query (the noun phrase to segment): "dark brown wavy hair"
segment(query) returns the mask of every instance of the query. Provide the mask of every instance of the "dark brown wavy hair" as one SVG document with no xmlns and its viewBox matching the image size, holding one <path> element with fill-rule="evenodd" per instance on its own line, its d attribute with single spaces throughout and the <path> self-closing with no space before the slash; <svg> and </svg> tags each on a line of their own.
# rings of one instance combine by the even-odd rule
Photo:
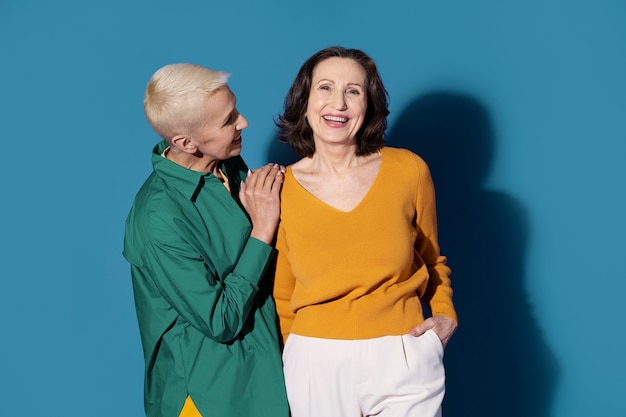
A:
<svg viewBox="0 0 626 417">
<path fill-rule="evenodd" d="M 388 95 L 373 59 L 360 50 L 335 46 L 326 48 L 314 54 L 303 64 L 289 90 L 285 99 L 283 112 L 275 123 L 279 130 L 279 138 L 281 142 L 289 144 L 300 157 L 311 157 L 315 152 L 315 146 L 312 131 L 305 116 L 311 87 L 313 71 L 320 62 L 333 57 L 353 59 L 361 65 L 366 72 L 367 80 L 367 109 L 363 124 L 357 134 L 357 155 L 362 156 L 376 152 L 384 146 L 385 140 L 385 131 L 387 127 L 388 105 Z"/>
</svg>

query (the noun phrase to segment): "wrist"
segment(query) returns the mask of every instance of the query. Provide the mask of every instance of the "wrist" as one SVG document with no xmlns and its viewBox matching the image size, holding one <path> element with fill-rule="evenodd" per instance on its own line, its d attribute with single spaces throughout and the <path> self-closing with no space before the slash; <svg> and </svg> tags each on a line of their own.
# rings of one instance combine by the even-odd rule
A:
<svg viewBox="0 0 626 417">
<path fill-rule="evenodd" d="M 254 238 L 263 242 L 269 245 L 271 245 L 274 237 L 274 232 L 272 231 L 260 230 L 256 230 L 253 228 L 251 232 L 250 237 Z"/>
</svg>

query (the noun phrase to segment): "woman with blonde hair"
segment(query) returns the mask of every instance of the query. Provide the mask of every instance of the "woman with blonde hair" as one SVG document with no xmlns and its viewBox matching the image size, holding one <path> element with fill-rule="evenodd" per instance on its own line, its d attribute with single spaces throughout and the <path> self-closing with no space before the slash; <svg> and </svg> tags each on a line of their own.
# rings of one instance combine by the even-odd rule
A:
<svg viewBox="0 0 626 417">
<path fill-rule="evenodd" d="M 271 277 L 267 277 L 266 268 L 274 259 L 273 240 L 279 216 L 279 194 L 283 179 L 282 167 L 270 164 L 250 172 L 240 155 L 243 141 L 242 132 L 249 124 L 237 109 L 235 96 L 227 84 L 227 74 L 193 64 L 172 64 L 159 69 L 152 77 L 146 89 L 144 107 L 149 123 L 162 139 L 152 150 L 153 170 L 137 194 L 126 223 L 124 255 L 130 263 L 137 315 L 145 360 L 144 408 L 148 417 L 199 417 L 204 416 L 287 417 L 289 413 L 283 378 L 274 304 L 271 295 Z"/>
</svg>

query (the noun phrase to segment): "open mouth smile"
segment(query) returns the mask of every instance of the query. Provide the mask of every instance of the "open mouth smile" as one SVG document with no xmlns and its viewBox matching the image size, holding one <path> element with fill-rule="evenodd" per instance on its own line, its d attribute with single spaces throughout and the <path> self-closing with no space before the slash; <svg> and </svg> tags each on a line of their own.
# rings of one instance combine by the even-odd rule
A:
<svg viewBox="0 0 626 417">
<path fill-rule="evenodd" d="M 323 119 L 330 122 L 339 123 L 347 123 L 348 120 L 350 120 L 346 117 L 338 116 L 334 116 L 326 115 L 321 117 L 323 118 Z"/>
</svg>

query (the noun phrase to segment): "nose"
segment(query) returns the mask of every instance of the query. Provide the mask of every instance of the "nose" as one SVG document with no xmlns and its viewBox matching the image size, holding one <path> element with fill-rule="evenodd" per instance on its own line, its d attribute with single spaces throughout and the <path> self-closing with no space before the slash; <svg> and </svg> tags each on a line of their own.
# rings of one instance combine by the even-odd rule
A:
<svg viewBox="0 0 626 417">
<path fill-rule="evenodd" d="M 248 122 L 246 118 L 243 115 L 239 114 L 236 124 L 237 130 L 242 130 L 248 127 Z"/>
<path fill-rule="evenodd" d="M 345 96 L 342 91 L 341 93 L 336 94 L 333 101 L 333 106 L 334 106 L 336 110 L 346 110 L 347 108 L 347 103 L 345 97 Z"/>
</svg>

